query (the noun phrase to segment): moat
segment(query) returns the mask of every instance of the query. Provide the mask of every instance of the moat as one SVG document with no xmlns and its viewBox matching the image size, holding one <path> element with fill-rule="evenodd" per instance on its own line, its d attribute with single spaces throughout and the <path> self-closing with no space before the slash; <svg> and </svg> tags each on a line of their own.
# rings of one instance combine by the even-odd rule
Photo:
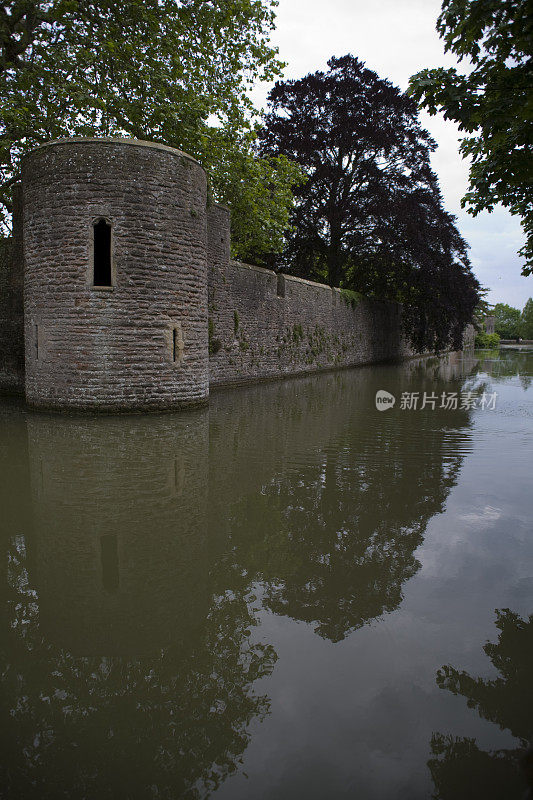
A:
<svg viewBox="0 0 533 800">
<path fill-rule="evenodd" d="M 532 738 L 533 558 L 531 473 L 533 442 L 533 347 L 374 366 L 213 393 L 209 407 L 192 412 L 105 417 L 49 415 L 30 411 L 15 400 L 0 398 L 1 572 L 1 747 L 0 796 L 11 799 L 216 798 L 220 800 L 321 800 L 326 797 L 365 800 L 453 800 L 521 798 L 524 790 L 518 762 Z M 375 399 L 380 389 L 396 397 L 394 407 L 378 412 Z"/>
</svg>

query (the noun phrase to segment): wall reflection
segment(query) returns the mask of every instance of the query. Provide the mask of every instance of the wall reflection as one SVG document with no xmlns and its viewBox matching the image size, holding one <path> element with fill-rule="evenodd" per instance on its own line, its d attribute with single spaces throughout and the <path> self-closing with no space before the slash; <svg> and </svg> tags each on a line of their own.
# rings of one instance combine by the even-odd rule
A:
<svg viewBox="0 0 533 800">
<path fill-rule="evenodd" d="M 176 640 L 186 641 L 205 618 L 208 605 L 206 546 L 208 419 L 206 411 L 187 418 L 143 417 L 124 419 L 72 419 L 28 416 L 27 425 L 34 523 L 27 545 L 32 580 L 39 595 L 41 629 L 55 642 L 81 655 L 95 654 L 122 655 L 152 652 Z"/>
<path fill-rule="evenodd" d="M 335 642 L 401 603 L 403 585 L 419 568 L 415 553 L 431 516 L 440 511 L 469 446 L 469 411 L 376 412 L 373 399 L 378 388 L 399 392 L 459 388 L 472 363 L 449 358 L 439 362 L 412 362 L 391 370 L 360 369 L 213 395 L 210 412 L 102 419 L 49 417 L 15 410 L 10 413 L 10 443 L 2 465 L 4 495 L 13 497 L 2 541 L 3 643 L 1 652 L 3 693 L 2 744 L 7 756 L 0 780 L 13 797 L 203 797 L 239 768 L 252 721 L 269 713 L 269 700 L 256 691 L 254 681 L 271 673 L 277 656 L 269 644 L 255 642 L 251 632 L 258 619 L 254 590 L 260 585 L 263 608 L 311 623 L 318 634 Z M 19 467 L 9 466 L 16 450 Z"/>
<path fill-rule="evenodd" d="M 210 577 L 206 522 L 207 498 L 208 412 L 194 414 L 106 419 L 68 419 L 28 414 L 26 422 L 30 479 L 25 489 L 33 517 L 21 531 L 13 527 L 4 541 L 9 592 L 4 643 L 1 654 L 4 706 L 1 738 L 5 758 L 0 781 L 12 797 L 201 797 L 232 773 L 248 741 L 247 725 L 267 712 L 269 702 L 251 688 L 254 680 L 271 670 L 276 657 L 271 647 L 248 642 L 252 619 L 244 599 L 229 592 L 218 592 Z"/>
</svg>

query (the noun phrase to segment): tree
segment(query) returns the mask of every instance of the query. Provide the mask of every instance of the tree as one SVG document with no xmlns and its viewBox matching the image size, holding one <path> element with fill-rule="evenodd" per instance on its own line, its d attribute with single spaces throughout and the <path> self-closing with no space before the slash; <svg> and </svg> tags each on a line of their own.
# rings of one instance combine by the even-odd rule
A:
<svg viewBox="0 0 533 800">
<path fill-rule="evenodd" d="M 273 218 L 275 242 L 278 228 L 286 225 L 293 174 L 285 163 L 268 160 L 256 168 L 253 158 L 253 113 L 247 90 L 255 80 L 271 80 L 282 67 L 267 39 L 274 24 L 274 0 L 228 0 L 223 3 L 206 3 L 201 0 L 88 0 L 12 0 L 0 8 L 0 40 L 3 48 L 0 63 L 0 200 L 6 220 L 11 209 L 11 186 L 18 180 L 21 155 L 46 140 L 74 135 L 89 136 L 119 135 L 146 138 L 182 149 L 199 159 L 210 173 L 215 199 L 226 201 L 235 196 L 235 182 L 244 180 L 247 191 L 251 192 L 262 213 L 266 207 Z M 236 229 L 257 228 L 257 207 L 250 203 L 246 209 L 240 204 L 235 221 Z M 233 142 L 233 161 L 226 157 L 226 178 L 217 167 L 221 140 Z"/>
<path fill-rule="evenodd" d="M 520 325 L 520 333 L 523 339 L 533 339 L 533 299 L 529 298 L 524 307 L 521 314 Z"/>
<path fill-rule="evenodd" d="M 277 262 L 279 267 L 338 286 L 405 303 L 408 308 L 405 319 L 412 342 L 418 349 L 460 345 L 462 332 L 478 300 L 479 284 L 470 271 L 466 244 L 455 227 L 453 217 L 444 211 L 436 176 L 430 168 L 429 157 L 436 144 L 420 126 L 414 101 L 351 55 L 330 59 L 328 73 L 319 71 L 296 81 L 278 82 L 269 95 L 271 107 L 260 136 L 262 154 L 284 155 L 300 164 L 308 179 L 295 190 L 297 202 L 291 218 L 293 228 L 284 254 Z"/>
<path fill-rule="evenodd" d="M 211 188 L 217 200 L 231 208 L 231 236 L 232 254 L 236 258 L 267 266 L 265 254 L 281 252 L 285 244 L 285 236 L 289 223 L 290 212 L 294 204 L 294 198 L 291 189 L 302 180 L 301 170 L 297 164 L 283 155 L 258 157 L 255 145 L 256 130 L 237 131 L 225 128 L 218 128 L 210 132 L 209 151 L 202 152 L 202 163 L 208 162 Z"/>
<path fill-rule="evenodd" d="M 480 298 L 473 315 L 473 321 L 476 331 L 484 331 L 485 319 L 488 315 L 492 315 L 492 305 L 485 299 L 490 289 L 486 288 L 481 288 L 479 292 Z"/>
<path fill-rule="evenodd" d="M 443 111 L 446 119 L 454 120 L 465 134 L 460 147 L 463 156 L 471 158 L 469 190 L 461 202 L 474 216 L 483 210 L 491 211 L 498 202 L 521 218 L 527 242 L 520 252 L 524 259 L 523 275 L 533 272 L 533 78 L 533 27 L 531 23 L 531 0 L 444 0 L 436 29 L 444 41 L 445 51 L 452 52 L 461 60 L 468 59 L 472 69 L 467 75 L 459 74 L 455 68 L 424 69 L 411 78 L 410 89 L 415 99 L 432 114 Z"/>
<path fill-rule="evenodd" d="M 495 326 L 495 331 L 501 338 L 510 339 L 519 338 L 520 334 L 520 319 L 521 317 L 520 310 L 503 303 L 499 303 L 494 306 Z"/>
</svg>

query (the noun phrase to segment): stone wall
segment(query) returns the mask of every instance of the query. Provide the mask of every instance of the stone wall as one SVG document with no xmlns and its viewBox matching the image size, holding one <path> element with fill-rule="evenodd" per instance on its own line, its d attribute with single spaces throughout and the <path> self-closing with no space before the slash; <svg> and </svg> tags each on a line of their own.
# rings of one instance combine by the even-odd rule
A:
<svg viewBox="0 0 533 800">
<path fill-rule="evenodd" d="M 66 139 L 40 146 L 23 161 L 22 199 L 16 194 L 13 238 L 0 253 L 0 389 L 24 391 L 30 406 L 60 410 L 154 410 L 192 406 L 208 402 L 209 387 L 253 382 L 413 356 L 401 333 L 401 308 L 397 303 L 366 300 L 323 285 L 230 260 L 230 221 L 228 209 L 207 202 L 206 176 L 200 165 L 184 153 L 162 145 L 123 139 Z M 110 285 L 95 285 L 94 260 L 95 225 L 102 223 L 110 233 Z"/>
<path fill-rule="evenodd" d="M 406 357 L 413 354 L 401 339 L 401 307 L 397 304 L 349 297 L 338 289 L 229 260 L 229 212 L 216 205 L 208 211 L 208 287 L 209 309 L 210 385 L 229 385 Z"/>
<path fill-rule="evenodd" d="M 206 175 L 198 163 L 175 149 L 134 140 L 72 139 L 45 144 L 26 157 L 23 164 L 25 291 L 26 397 L 30 405 L 48 408 L 103 410 L 142 410 L 184 407 L 208 401 L 208 379 L 206 257 Z M 112 226 L 112 286 L 94 286 L 92 266 L 95 221 L 104 219 Z"/>
</svg>

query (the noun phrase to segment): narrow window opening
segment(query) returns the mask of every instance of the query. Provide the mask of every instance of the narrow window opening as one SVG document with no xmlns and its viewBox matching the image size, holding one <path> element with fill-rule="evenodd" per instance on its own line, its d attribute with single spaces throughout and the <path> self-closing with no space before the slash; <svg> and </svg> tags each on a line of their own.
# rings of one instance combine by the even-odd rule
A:
<svg viewBox="0 0 533 800">
<path fill-rule="evenodd" d="M 177 328 L 173 328 L 173 359 L 174 363 L 177 359 L 178 355 L 178 333 Z"/>
<path fill-rule="evenodd" d="M 102 580 L 105 591 L 112 592 L 117 591 L 119 584 L 119 570 L 118 555 L 117 536 L 114 534 L 107 534 L 100 537 L 102 572 Z"/>
<path fill-rule="evenodd" d="M 93 282 L 94 286 L 111 286 L 111 225 L 102 219 L 94 223 L 93 227 L 94 235 L 94 278 Z"/>
<path fill-rule="evenodd" d="M 36 323 L 35 328 L 35 355 L 37 361 L 39 358 L 39 335 L 38 326 Z"/>
<path fill-rule="evenodd" d="M 278 274 L 277 279 L 277 296 L 281 298 L 285 298 L 285 278 L 283 274 Z"/>
</svg>

